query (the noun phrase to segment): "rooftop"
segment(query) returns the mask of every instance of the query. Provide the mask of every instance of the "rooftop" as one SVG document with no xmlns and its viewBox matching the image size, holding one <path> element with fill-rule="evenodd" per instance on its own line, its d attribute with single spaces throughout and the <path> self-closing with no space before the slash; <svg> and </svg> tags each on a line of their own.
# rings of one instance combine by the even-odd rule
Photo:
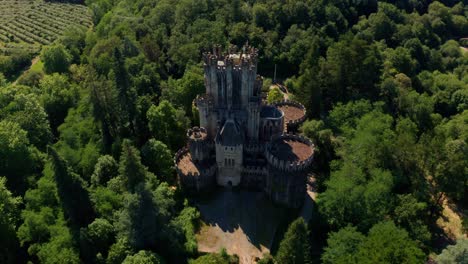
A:
<svg viewBox="0 0 468 264">
<path fill-rule="evenodd" d="M 194 163 L 191 156 L 190 152 L 186 152 L 180 159 L 177 164 L 177 166 L 182 172 L 182 173 L 186 175 L 190 173 L 193 174 L 199 174 L 200 172 L 196 165 Z"/>
<path fill-rule="evenodd" d="M 285 138 L 281 138 L 275 142 L 271 149 L 272 154 L 278 158 L 282 160 L 293 161 L 303 161 L 309 158 L 313 154 L 313 150 L 311 146 L 305 143 L 292 139 Z"/>
<path fill-rule="evenodd" d="M 284 114 L 285 123 L 287 123 L 290 121 L 295 121 L 301 119 L 305 114 L 305 110 L 300 108 L 300 107 L 290 104 L 285 104 L 277 106 Z"/>
</svg>

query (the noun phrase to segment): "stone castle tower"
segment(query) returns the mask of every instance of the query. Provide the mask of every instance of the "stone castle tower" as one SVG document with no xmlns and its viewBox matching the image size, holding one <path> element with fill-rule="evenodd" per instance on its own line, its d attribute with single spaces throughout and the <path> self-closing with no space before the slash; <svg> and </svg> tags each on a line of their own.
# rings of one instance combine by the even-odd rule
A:
<svg viewBox="0 0 468 264">
<path fill-rule="evenodd" d="M 206 93 L 197 97 L 194 102 L 199 109 L 200 127 L 191 128 L 187 133 L 188 145 L 176 153 L 175 162 L 181 186 L 190 191 L 198 192 L 217 186 L 237 186 L 264 191 L 276 202 L 292 207 L 299 207 L 306 191 L 306 175 L 313 158 L 313 146 L 310 140 L 293 134 L 297 128 L 305 119 L 306 110 L 301 104 L 290 101 L 284 101 L 274 105 L 265 105 L 261 97 L 262 79 L 257 73 L 258 50 L 245 45 L 240 52 L 233 48 L 222 54 L 221 47 L 214 47 L 213 52 L 203 54 Z"/>
</svg>

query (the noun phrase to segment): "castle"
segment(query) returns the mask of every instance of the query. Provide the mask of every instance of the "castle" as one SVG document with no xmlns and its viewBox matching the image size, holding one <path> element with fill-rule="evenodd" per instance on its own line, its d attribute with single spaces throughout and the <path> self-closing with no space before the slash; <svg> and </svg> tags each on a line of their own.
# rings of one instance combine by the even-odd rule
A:
<svg viewBox="0 0 468 264">
<path fill-rule="evenodd" d="M 263 191 L 275 202 L 290 207 L 296 208 L 301 206 L 306 190 L 306 176 L 313 159 L 314 147 L 309 139 L 295 134 L 299 125 L 305 120 L 306 111 L 303 105 L 292 101 L 283 101 L 270 106 L 263 102 L 261 94 L 262 78 L 257 73 L 258 50 L 245 45 L 240 52 L 233 48 L 223 54 L 220 47 L 213 48 L 213 52 L 203 54 L 206 93 L 197 97 L 193 103 L 198 107 L 200 126 L 187 130 L 188 145 L 176 153 L 174 161 L 180 185 L 186 190 L 194 192 L 203 192 L 218 186 L 236 186 Z"/>
</svg>

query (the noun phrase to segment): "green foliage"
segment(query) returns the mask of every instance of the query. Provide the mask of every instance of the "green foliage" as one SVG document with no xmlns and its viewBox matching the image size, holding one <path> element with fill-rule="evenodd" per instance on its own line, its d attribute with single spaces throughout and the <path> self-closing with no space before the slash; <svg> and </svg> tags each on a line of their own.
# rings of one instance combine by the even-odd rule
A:
<svg viewBox="0 0 468 264">
<path fill-rule="evenodd" d="M 27 175 L 33 171 L 34 165 L 33 153 L 29 145 L 29 141 L 27 137 L 27 132 L 20 128 L 18 124 L 8 121 L 2 120 L 4 121 L 0 121 L 0 175 L 5 175 L 13 188 L 9 187 L 13 190 L 17 192 L 24 189 L 24 176 Z"/>
<path fill-rule="evenodd" d="M 416 243 L 409 238 L 407 232 L 395 226 L 393 222 L 386 221 L 376 224 L 371 228 L 367 237 L 362 234 L 352 227 L 348 226 L 335 233 L 331 233 L 327 241 L 328 245 L 322 257 L 323 263 L 418 263 L 423 262 L 425 258 L 423 252 L 418 248 Z"/>
<path fill-rule="evenodd" d="M 78 96 L 76 88 L 71 85 L 68 79 L 65 75 L 55 73 L 51 75 L 47 75 L 40 81 L 39 86 L 41 90 L 41 102 L 48 116 L 52 129 L 56 130 L 58 126 L 64 122 L 66 115 L 67 117 L 68 110 L 76 104 Z"/>
<path fill-rule="evenodd" d="M 56 44 L 44 47 L 41 53 L 41 59 L 44 64 L 44 69 L 47 74 L 56 73 L 54 72 L 61 73 L 67 72 L 70 65 L 72 58 L 69 53 L 62 44 Z"/>
<path fill-rule="evenodd" d="M 80 231 L 80 249 L 84 257 L 88 261 L 92 261 L 98 254 L 105 255 L 108 250 L 113 243 L 115 238 L 114 233 L 114 228 L 111 223 L 104 219 L 100 218 L 96 218 L 87 228 L 82 228 Z"/>
<path fill-rule="evenodd" d="M 327 242 L 327 246 L 322 256 L 322 260 L 324 264 L 328 264 L 353 263 L 357 263 L 357 258 L 356 253 L 363 242 L 366 238 L 364 235 L 357 231 L 355 227 L 348 226 L 338 230 L 340 231 L 330 233 Z"/>
<path fill-rule="evenodd" d="M 367 176 L 362 170 L 351 164 L 345 163 L 341 169 L 332 173 L 329 181 L 326 182 L 327 190 L 323 193 L 319 195 L 318 202 L 320 212 L 325 216 L 329 224 L 334 227 L 343 227 L 349 224 L 357 225 L 362 228 L 367 228 L 383 219 L 389 212 L 393 202 L 392 192 L 393 182 L 392 176 L 390 172 L 379 169 L 372 169 Z"/>
<path fill-rule="evenodd" d="M 17 258 L 17 252 L 19 244 L 15 231 L 19 222 L 20 218 L 20 212 L 19 207 L 21 203 L 21 198 L 13 196 L 6 186 L 6 178 L 0 176 L 0 249 L 0 262 L 5 263 L 16 263 L 15 259 Z"/>
<path fill-rule="evenodd" d="M 425 261 L 425 256 L 421 249 L 418 248 L 416 243 L 409 238 L 407 232 L 395 226 L 393 222 L 387 222 L 389 221 L 377 224 L 371 228 L 367 237 L 362 244 L 361 244 L 357 253 L 357 263 L 389 263 L 393 262 L 402 263 L 419 263 Z"/>
<path fill-rule="evenodd" d="M 139 183 L 144 182 L 148 177 L 155 176 L 150 174 L 147 170 L 147 168 L 142 165 L 139 151 L 134 147 L 131 144 L 128 140 L 125 140 L 122 145 L 122 150 L 121 157 L 119 165 L 119 175 L 122 180 L 125 187 L 127 191 L 133 192 L 136 187 Z"/>
<path fill-rule="evenodd" d="M 137 253 L 136 254 L 131 256 L 127 256 L 122 263 L 125 264 L 161 264 L 165 263 L 163 259 L 156 254 L 151 252 L 152 251 L 146 251 L 142 250 Z"/>
<path fill-rule="evenodd" d="M 91 183 L 95 186 L 105 185 L 110 179 L 116 177 L 118 174 L 118 168 L 119 168 L 118 164 L 112 156 L 108 155 L 104 155 L 100 157 L 99 158 L 95 166 L 94 172 L 91 177 Z"/>
<path fill-rule="evenodd" d="M 151 132 L 155 139 L 161 141 L 167 145 L 170 149 L 174 151 L 181 146 L 185 139 L 186 134 L 186 130 L 188 126 L 188 121 L 183 110 L 177 109 L 169 102 L 164 100 L 163 99 L 158 106 L 152 105 L 148 111 L 147 116 Z"/>
<path fill-rule="evenodd" d="M 267 102 L 270 104 L 283 100 L 283 93 L 278 89 L 280 88 L 272 88 L 274 89 L 270 89 L 267 96 Z"/>
<path fill-rule="evenodd" d="M 221 249 L 220 253 L 213 253 L 207 254 L 196 259 L 192 260 L 189 261 L 189 264 L 237 264 L 239 263 L 239 259 L 236 255 L 232 256 L 227 254 L 226 250 L 224 249 L 225 248 Z"/>
<path fill-rule="evenodd" d="M 162 84 L 162 97 L 167 100 L 176 105 L 183 107 L 188 116 L 190 116 L 192 104 L 193 101 L 198 94 L 202 94 L 205 90 L 204 83 L 204 77 L 200 67 L 198 65 L 187 68 L 182 78 L 177 80 L 170 79 L 165 83 Z"/>
<path fill-rule="evenodd" d="M 168 182 L 172 182 L 174 181 L 173 177 L 174 173 L 173 165 L 172 154 L 168 147 L 163 143 L 154 139 L 150 139 L 142 148 L 141 153 L 142 159 L 142 163 L 147 166 L 148 166 L 148 170 L 152 172 L 162 180 Z"/>
<path fill-rule="evenodd" d="M 467 175 L 467 54 L 456 40 L 468 34 L 468 21 L 463 3 L 455 1 L 259 1 L 87 0 L 86 4 L 93 12 L 94 26 L 86 32 L 91 23 L 84 6 L 56 4 L 33 2 L 34 8 L 21 8 L 14 21 L 3 21 L 0 39 L 0 174 L 8 179 L 6 186 L 16 195 L 25 195 L 20 220 L 0 215 L 0 227 L 9 235 L 0 237 L 7 240 L 8 258 L 28 251 L 29 257 L 20 255 L 19 262 L 62 263 L 92 263 L 153 262 L 184 263 L 196 254 L 199 213 L 187 204 L 182 207 L 183 194 L 174 190 L 173 154 L 185 143 L 186 128 L 197 123 L 193 99 L 205 89 L 200 56 L 216 43 L 226 48 L 232 43 L 240 46 L 247 42 L 259 49 L 258 73 L 266 77 L 262 91 L 267 92 L 269 78 L 276 68 L 278 81 L 285 80 L 291 97 L 306 105 L 309 119 L 300 130 L 315 143 L 313 172 L 317 177 L 318 196 L 317 210 L 324 225 L 314 231 L 313 237 L 319 239 L 331 231 L 322 260 L 326 263 L 419 263 L 426 259 L 418 247 L 428 254 L 436 248 L 431 237 L 444 196 L 457 203 L 466 203 L 468 186 Z M 309 261 L 308 237 L 305 224 L 298 223 L 282 244 L 277 263 L 288 263 L 292 258 L 305 256 Z M 41 57 L 47 75 L 36 74 L 37 64 L 13 84 L 19 71 L 31 63 L 30 46 L 22 42 L 50 43 L 63 33 L 61 29 L 70 28 L 63 36 L 44 48 Z M 192 263 L 238 263 L 238 258 L 224 253 L 200 256 Z M 46 20 L 37 17 L 38 11 L 49 13 L 53 5 L 63 14 Z M 267 98 L 271 103 L 281 97 L 274 88 Z M 21 248 L 16 251 L 12 231 L 16 231 Z M 52 144 L 49 162 L 45 158 L 46 146 Z M 34 21 L 38 23 L 20 31 L 24 23 Z M 263 262 L 273 262 L 268 256 Z"/>
<path fill-rule="evenodd" d="M 444 264 L 450 264 L 455 263 L 464 264 L 468 263 L 468 240 L 466 239 L 458 239 L 455 245 L 450 245 L 439 254 L 436 258 L 437 263 Z"/>
<path fill-rule="evenodd" d="M 32 256 L 37 256 L 41 263 L 79 263 L 79 256 L 70 230 L 67 226 L 60 204 L 59 197 L 57 191 L 57 186 L 54 180 L 54 174 L 52 165 L 49 162 L 45 167 L 43 175 L 38 181 L 36 187 L 28 190 L 25 195 L 24 199 L 26 208 L 22 212 L 23 223 L 18 229 L 17 234 L 22 246 L 28 245 L 28 253 Z"/>
<path fill-rule="evenodd" d="M 195 254 L 198 248 L 196 239 L 195 234 L 198 232 L 200 219 L 200 214 L 196 208 L 188 206 L 186 203 L 184 208 L 177 217 L 173 220 L 172 225 L 181 229 L 182 229 L 185 234 L 186 241 L 184 247 L 185 245 L 185 251 L 191 254 Z"/>
<path fill-rule="evenodd" d="M 127 255 L 131 255 L 132 254 L 132 250 L 128 242 L 125 238 L 119 238 L 121 239 L 117 239 L 117 242 L 113 244 L 110 248 L 106 262 L 108 264 L 118 263 L 122 263 L 126 257 Z"/>
<path fill-rule="evenodd" d="M 312 263 L 311 256 L 311 250 L 309 233 L 307 225 L 303 218 L 299 218 L 291 223 L 281 242 L 275 259 L 279 263 L 286 263 L 284 264 L 293 263 Z"/>
<path fill-rule="evenodd" d="M 56 151 L 56 150 L 50 147 L 48 150 L 51 160 L 53 171 L 55 181 L 56 181 L 58 193 L 66 217 L 75 225 L 82 227 L 90 223 L 94 217 L 94 211 L 90 200 L 88 191 L 82 179 L 78 175 L 71 171 L 66 162 Z"/>
<path fill-rule="evenodd" d="M 43 150 L 48 143 L 50 143 L 52 136 L 50 127 L 46 112 L 39 102 L 39 98 L 24 87 L 24 89 L 13 89 L 13 87 L 6 87 L 8 88 L 1 91 L 0 98 L 0 115 L 3 119 L 13 121 L 20 125 L 21 128 L 28 132 L 29 141 L 35 146 Z"/>
</svg>

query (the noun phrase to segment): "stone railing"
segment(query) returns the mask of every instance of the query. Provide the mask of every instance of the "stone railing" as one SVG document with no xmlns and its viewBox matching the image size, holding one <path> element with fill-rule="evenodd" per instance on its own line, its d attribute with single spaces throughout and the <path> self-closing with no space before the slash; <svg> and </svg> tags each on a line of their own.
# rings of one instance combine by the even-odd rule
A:
<svg viewBox="0 0 468 264">
<path fill-rule="evenodd" d="M 289 100 L 283 100 L 272 104 L 277 107 L 286 106 L 292 106 L 300 109 L 304 111 L 304 115 L 298 119 L 294 120 L 289 120 L 287 124 L 286 125 L 294 127 L 296 127 L 303 123 L 306 119 L 306 115 L 307 113 L 306 109 L 303 105 L 298 102 Z"/>
<path fill-rule="evenodd" d="M 198 127 L 196 126 L 192 128 L 187 130 L 187 136 L 190 140 L 197 141 L 202 141 L 206 139 L 207 137 L 207 130 L 203 127 Z"/>
<path fill-rule="evenodd" d="M 281 135 L 272 137 L 271 142 L 266 146 L 265 156 L 269 165 L 275 168 L 283 171 L 292 172 L 302 171 L 307 169 L 311 164 L 313 160 L 313 152 L 314 146 L 312 142 L 307 138 L 298 135 L 290 134 L 283 134 Z M 283 160 L 275 156 L 271 151 L 271 149 L 278 140 L 291 140 L 295 141 L 300 142 L 309 146 L 312 150 L 312 154 L 308 158 L 304 160 L 296 161 Z"/>
<path fill-rule="evenodd" d="M 196 191 L 196 192 L 210 188 L 214 185 L 216 177 L 217 167 L 215 162 L 210 164 L 206 164 L 206 163 L 201 166 L 197 166 L 198 172 L 189 172 L 185 173 L 177 167 L 178 163 L 183 157 L 189 153 L 187 148 L 183 148 L 177 152 L 174 159 L 176 171 L 178 175 L 179 182 L 183 188 L 185 188 L 190 191 Z"/>
</svg>

